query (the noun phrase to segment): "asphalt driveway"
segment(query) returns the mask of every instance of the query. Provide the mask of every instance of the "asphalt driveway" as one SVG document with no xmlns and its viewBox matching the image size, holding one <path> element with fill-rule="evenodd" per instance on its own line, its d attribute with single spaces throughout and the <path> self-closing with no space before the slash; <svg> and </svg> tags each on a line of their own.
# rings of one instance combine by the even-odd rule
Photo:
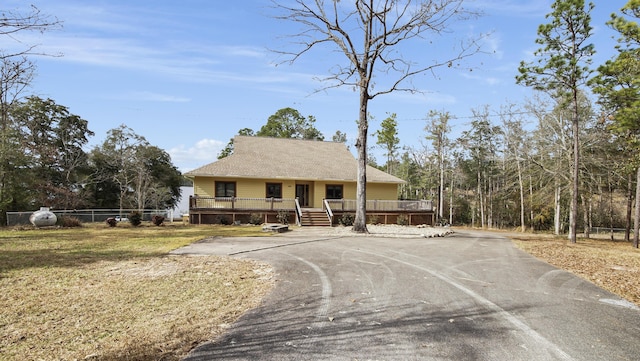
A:
<svg viewBox="0 0 640 361">
<path fill-rule="evenodd" d="M 277 285 L 260 307 L 247 313 L 222 338 L 195 348 L 185 360 L 533 360 L 639 360 L 640 354 L 640 309 L 584 280 L 539 261 L 514 247 L 508 239 L 490 233 L 478 232 L 457 233 L 445 238 L 388 238 L 353 236 L 340 237 L 299 230 L 278 237 L 260 238 L 220 238 L 179 249 L 176 253 L 224 254 L 270 262 L 276 270 Z"/>
</svg>

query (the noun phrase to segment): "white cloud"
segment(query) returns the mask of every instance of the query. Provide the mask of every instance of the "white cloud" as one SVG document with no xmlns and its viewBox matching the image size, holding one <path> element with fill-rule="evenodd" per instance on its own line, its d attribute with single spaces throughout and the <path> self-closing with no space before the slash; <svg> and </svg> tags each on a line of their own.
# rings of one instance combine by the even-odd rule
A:
<svg viewBox="0 0 640 361">
<path fill-rule="evenodd" d="M 475 80 L 479 81 L 488 85 L 495 85 L 501 83 L 501 79 L 494 77 L 484 77 L 476 75 L 473 75 L 469 73 L 462 73 L 462 76 L 467 79 L 471 80 Z"/>
<path fill-rule="evenodd" d="M 538 17 L 549 12 L 551 8 L 550 1 L 546 0 L 527 1 L 517 0 L 478 0 L 471 3 L 473 7 L 481 10 L 487 13 L 492 13 L 497 12 L 509 14 L 511 16 L 515 16 Z"/>
<path fill-rule="evenodd" d="M 398 104 L 426 104 L 431 106 L 450 105 L 457 103 L 457 98 L 453 95 L 441 92 L 428 90 L 419 90 L 413 93 L 404 91 L 397 91 L 384 96 L 383 97 Z"/>
<path fill-rule="evenodd" d="M 180 171 L 185 172 L 200 167 L 217 160 L 217 156 L 221 150 L 225 147 L 227 143 L 218 140 L 210 139 L 201 139 L 194 146 L 188 147 L 182 145 L 172 148 L 168 151 L 174 164 Z"/>
<path fill-rule="evenodd" d="M 192 100 L 189 98 L 176 96 L 145 91 L 141 91 L 139 92 L 133 92 L 126 95 L 125 96 L 127 100 L 132 100 L 154 102 L 182 103 L 190 102 Z"/>
</svg>

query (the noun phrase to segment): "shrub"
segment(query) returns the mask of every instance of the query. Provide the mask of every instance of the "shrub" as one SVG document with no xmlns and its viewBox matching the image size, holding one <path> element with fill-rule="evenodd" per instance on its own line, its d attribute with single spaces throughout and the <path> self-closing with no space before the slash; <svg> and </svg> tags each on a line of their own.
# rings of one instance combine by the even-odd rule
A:
<svg viewBox="0 0 640 361">
<path fill-rule="evenodd" d="M 60 225 L 63 227 L 80 227 L 82 226 L 82 222 L 77 217 L 63 216 L 61 217 L 60 218 Z"/>
<path fill-rule="evenodd" d="M 135 212 L 131 212 L 128 217 L 130 223 L 134 226 L 138 226 L 141 224 L 142 220 L 142 216 L 140 212 L 134 211 Z"/>
<path fill-rule="evenodd" d="M 287 225 L 289 222 L 289 211 L 283 210 L 279 210 L 276 217 L 279 222 L 284 225 Z"/>
<path fill-rule="evenodd" d="M 259 225 L 263 223 L 263 218 L 264 220 L 263 214 L 259 213 L 252 213 L 250 216 L 249 220 L 249 224 L 255 225 Z"/>
<path fill-rule="evenodd" d="M 399 214 L 397 218 L 397 224 L 400 225 L 405 225 L 405 226 L 409 224 L 409 220 L 407 215 L 403 214 Z"/>
<path fill-rule="evenodd" d="M 352 226 L 354 222 L 355 217 L 353 214 L 349 213 L 343 213 L 339 220 L 339 224 L 343 225 L 344 226 Z"/>
<path fill-rule="evenodd" d="M 369 218 L 369 224 L 373 224 L 374 225 L 379 224 L 379 219 L 377 215 L 371 215 L 367 218 Z"/>
<path fill-rule="evenodd" d="M 116 221 L 115 217 L 110 217 L 105 220 L 105 222 L 111 227 L 115 227 L 117 225 L 117 221 Z"/>
<path fill-rule="evenodd" d="M 553 213 L 550 209 L 545 207 L 537 212 L 534 216 L 533 223 L 533 228 L 536 230 L 547 230 L 552 228 L 553 222 Z"/>
<path fill-rule="evenodd" d="M 163 223 L 165 219 L 165 217 L 160 215 L 153 215 L 151 220 L 153 224 L 157 226 L 161 226 Z"/>
</svg>

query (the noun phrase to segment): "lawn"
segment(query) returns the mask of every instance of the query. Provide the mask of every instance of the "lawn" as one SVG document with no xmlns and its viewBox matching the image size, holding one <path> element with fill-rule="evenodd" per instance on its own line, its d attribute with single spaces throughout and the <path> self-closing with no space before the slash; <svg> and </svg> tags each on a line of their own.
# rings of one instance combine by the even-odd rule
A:
<svg viewBox="0 0 640 361">
<path fill-rule="evenodd" d="M 251 261 L 209 256 L 168 256 L 169 251 L 207 237 L 217 236 L 265 236 L 260 227 L 240 227 L 167 225 L 162 227 L 132 227 L 124 224 L 111 229 L 105 225 L 92 225 L 79 228 L 31 230 L 0 229 L 0 360 L 177 360 L 196 345 L 219 335 L 246 310 L 255 307 L 272 286 L 272 271 L 269 266 Z"/>
<path fill-rule="evenodd" d="M 260 227 L 234 226 L 186 226 L 178 225 L 134 227 L 121 224 L 114 228 L 98 224 L 79 228 L 61 229 L 0 229 L 0 360 L 178 360 L 194 347 L 219 335 L 245 311 L 256 306 L 273 286 L 273 271 L 270 266 L 252 261 L 212 256 L 169 256 L 167 252 L 201 239 L 216 236 L 265 236 Z M 640 251 L 625 242 L 579 239 L 577 244 L 569 244 L 566 239 L 536 234 L 509 234 L 517 246 L 543 260 L 581 276 L 610 291 L 640 305 Z"/>
</svg>

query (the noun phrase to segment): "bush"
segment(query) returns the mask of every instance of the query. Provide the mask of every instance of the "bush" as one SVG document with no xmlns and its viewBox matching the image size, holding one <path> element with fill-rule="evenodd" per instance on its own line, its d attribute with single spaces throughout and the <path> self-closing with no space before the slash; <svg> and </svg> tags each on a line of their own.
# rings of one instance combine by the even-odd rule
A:
<svg viewBox="0 0 640 361">
<path fill-rule="evenodd" d="M 343 213 L 339 220 L 339 224 L 345 226 L 352 226 L 354 222 L 355 217 L 353 214 L 349 213 Z"/>
<path fill-rule="evenodd" d="M 117 221 L 116 221 L 115 217 L 110 217 L 106 219 L 105 222 L 107 224 L 111 227 L 115 227 L 117 225 Z"/>
<path fill-rule="evenodd" d="M 259 225 L 263 223 L 263 218 L 264 220 L 263 214 L 259 213 L 252 213 L 250 216 L 249 220 L 249 224 L 255 225 Z"/>
<path fill-rule="evenodd" d="M 277 216 L 276 216 L 278 221 L 282 224 L 284 225 L 288 225 L 289 221 L 289 211 L 283 210 L 279 210 Z"/>
<path fill-rule="evenodd" d="M 131 212 L 128 217 L 130 223 L 134 226 L 138 226 L 140 225 L 142 221 L 142 216 L 140 212 L 134 211 L 135 212 Z"/>
<path fill-rule="evenodd" d="M 63 216 L 59 218 L 60 226 L 65 227 L 80 227 L 82 226 L 82 222 L 77 217 Z"/>
<path fill-rule="evenodd" d="M 377 215 L 371 215 L 368 217 L 369 221 L 368 223 L 374 225 L 379 224 L 379 219 Z"/>
<path fill-rule="evenodd" d="M 157 226 L 161 226 L 163 223 L 165 219 L 165 217 L 160 215 L 153 215 L 151 219 L 152 223 Z"/>
<path fill-rule="evenodd" d="M 409 224 L 409 220 L 407 215 L 403 214 L 400 214 L 397 218 L 397 224 L 399 225 L 403 225 L 405 226 Z"/>
</svg>

